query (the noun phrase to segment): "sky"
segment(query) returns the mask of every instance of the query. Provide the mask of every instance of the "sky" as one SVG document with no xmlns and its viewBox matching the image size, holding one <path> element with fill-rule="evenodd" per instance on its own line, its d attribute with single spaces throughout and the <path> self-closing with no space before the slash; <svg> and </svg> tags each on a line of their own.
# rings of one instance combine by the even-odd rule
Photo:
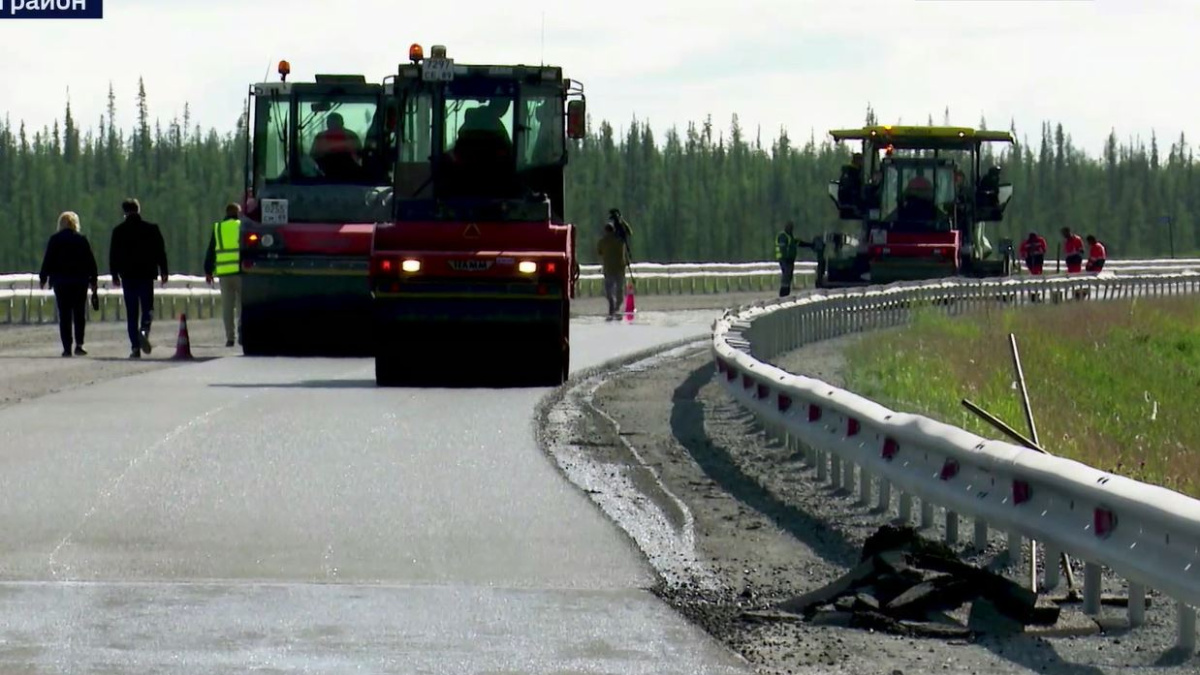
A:
<svg viewBox="0 0 1200 675">
<path fill-rule="evenodd" d="M 984 117 L 990 128 L 1007 128 L 1015 118 L 1019 135 L 1037 139 L 1042 121 L 1061 122 L 1077 146 L 1097 155 L 1112 128 L 1122 141 L 1156 132 L 1164 149 L 1190 127 L 1200 103 L 1193 69 L 1200 60 L 1200 0 L 731 0 L 437 0 L 106 0 L 102 20 L 0 20 L 0 112 L 35 129 L 61 119 L 68 97 L 83 127 L 97 127 L 111 81 L 117 98 L 118 124 L 133 127 L 138 77 L 144 78 L 151 116 L 165 125 L 189 103 L 194 124 L 231 131 L 252 82 L 277 79 L 275 64 L 282 58 L 291 63 L 290 81 L 310 80 L 315 73 L 356 73 L 376 82 L 396 72 L 411 43 L 446 45 L 449 56 L 463 63 L 550 63 L 584 84 L 590 116 L 624 129 L 632 119 L 650 123 L 656 134 L 711 116 L 717 130 L 728 130 L 735 112 L 749 138 L 761 130 L 764 146 L 785 127 L 793 140 L 822 139 L 830 128 L 861 126 L 869 102 L 882 123 L 940 123 L 947 107 L 952 124 L 974 126 Z"/>
</svg>

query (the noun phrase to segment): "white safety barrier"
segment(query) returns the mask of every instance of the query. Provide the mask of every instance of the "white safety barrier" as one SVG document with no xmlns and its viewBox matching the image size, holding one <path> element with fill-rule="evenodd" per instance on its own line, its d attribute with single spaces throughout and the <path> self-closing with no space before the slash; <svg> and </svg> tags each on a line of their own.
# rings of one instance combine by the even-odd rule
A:
<svg viewBox="0 0 1200 675">
<path fill-rule="evenodd" d="M 779 266 L 773 262 L 723 263 L 655 263 L 645 262 L 632 264 L 632 276 L 626 280 L 635 283 L 635 292 L 644 296 L 682 295 L 709 295 L 737 293 L 776 293 L 779 283 Z M 37 274 L 0 274 L 0 318 L 6 323 L 28 323 L 23 317 L 34 316 L 54 318 L 53 295 L 38 289 Z M 1200 259 L 1131 260 L 1110 260 L 1106 269 L 1117 272 L 1174 272 L 1194 270 L 1200 271 Z M 577 288 L 577 297 L 603 297 L 603 277 L 599 265 L 581 265 L 581 274 Z M 171 275 L 165 289 L 157 289 L 161 293 L 168 294 L 176 289 L 180 291 L 194 291 L 198 297 L 215 292 L 201 276 Z M 809 261 L 797 261 L 793 289 L 798 291 L 812 286 L 816 263 Z M 101 288 L 107 288 L 108 283 L 102 275 Z M 4 294 L 5 289 L 14 295 Z"/>
<path fill-rule="evenodd" d="M 27 274 L 0 275 L 0 324 L 37 324 L 58 322 L 57 309 L 53 291 L 40 289 L 37 275 Z M 155 281 L 155 314 L 158 319 L 175 318 L 184 313 L 193 319 L 214 318 L 220 313 L 220 291 L 214 286 L 210 287 L 202 276 L 171 275 L 165 288 Z M 92 310 L 88 304 L 89 320 L 94 321 L 124 320 L 123 291 L 110 287 L 110 281 L 101 276 L 98 291 L 100 309 Z"/>
<path fill-rule="evenodd" d="M 656 263 L 648 262 L 631 264 L 634 275 L 643 274 L 697 273 L 706 272 L 747 273 L 765 272 L 779 274 L 779 263 L 772 261 L 739 263 Z M 1128 259 L 1107 261 L 1106 266 L 1110 271 L 1153 270 L 1175 271 L 1200 270 L 1200 259 Z M 795 266 L 796 273 L 811 274 L 815 272 L 816 262 L 812 261 L 798 260 Z M 588 264 L 580 266 L 583 275 L 600 275 L 601 265 Z M 1055 270 L 1056 261 L 1048 260 L 1045 268 L 1050 271 Z M 1065 270 L 1065 261 L 1057 261 L 1060 266 Z"/>
<path fill-rule="evenodd" d="M 965 312 L 1005 303 L 1019 306 L 1033 302 L 1035 291 L 1042 301 L 1090 301 L 1200 293 L 1200 273 L 1107 275 L 1031 280 L 953 280 L 818 292 L 729 311 L 712 326 L 712 350 L 719 376 L 730 394 L 757 417 L 766 429 L 802 454 L 819 479 L 854 492 L 856 471 L 859 502 L 890 509 L 892 488 L 898 489 L 900 518 L 911 519 L 914 497 L 920 501 L 922 526 L 932 525 L 935 505 L 945 510 L 947 543 L 958 543 L 959 515 L 974 519 L 976 546 L 986 544 L 989 526 L 1007 533 L 1016 564 L 1036 570 L 1037 560 L 1020 561 L 1022 539 L 1036 541 L 1045 548 L 1044 586 L 1051 589 L 1059 585 L 1058 557 L 1064 552 L 1084 562 L 1084 612 L 1099 615 L 1101 604 L 1101 568 L 1107 568 L 1129 581 L 1129 618 L 1132 625 L 1143 623 L 1145 590 L 1153 587 L 1178 604 L 1178 646 L 1196 650 L 1196 608 L 1200 606 L 1200 500 L 1004 442 L 994 441 L 925 417 L 893 411 L 853 393 L 807 377 L 790 374 L 764 361 L 812 342 L 851 333 L 906 324 L 914 307 L 942 307 L 951 312 Z"/>
</svg>

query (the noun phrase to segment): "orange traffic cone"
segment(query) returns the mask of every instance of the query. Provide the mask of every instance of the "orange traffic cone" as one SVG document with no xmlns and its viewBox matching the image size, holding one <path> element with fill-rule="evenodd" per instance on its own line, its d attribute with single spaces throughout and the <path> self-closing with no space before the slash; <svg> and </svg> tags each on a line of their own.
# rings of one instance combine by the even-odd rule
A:
<svg viewBox="0 0 1200 675">
<path fill-rule="evenodd" d="M 179 332 L 177 342 L 177 348 L 172 360 L 189 360 L 194 358 L 190 350 L 190 344 L 186 321 L 186 314 L 181 314 Z"/>
<path fill-rule="evenodd" d="M 626 318 L 631 321 L 636 310 L 635 305 L 635 291 L 633 282 L 628 282 L 626 287 L 625 306 Z"/>
</svg>

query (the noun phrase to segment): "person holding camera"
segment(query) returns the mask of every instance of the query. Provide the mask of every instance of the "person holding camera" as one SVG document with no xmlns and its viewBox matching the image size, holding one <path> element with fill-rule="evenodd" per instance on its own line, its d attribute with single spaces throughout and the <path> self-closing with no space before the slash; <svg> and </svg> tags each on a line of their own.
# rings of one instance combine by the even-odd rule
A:
<svg viewBox="0 0 1200 675">
<path fill-rule="evenodd" d="M 615 234 L 625 247 L 628 255 L 630 246 L 629 245 L 632 233 L 630 225 L 622 216 L 618 209 L 612 208 L 609 213 L 609 223 L 613 228 Z"/>
<path fill-rule="evenodd" d="M 41 289 L 45 289 L 48 283 L 54 291 L 58 313 L 60 334 L 63 347 L 62 357 L 72 357 L 72 337 L 74 337 L 74 355 L 85 355 L 84 342 L 87 313 L 87 290 L 91 287 L 93 308 L 98 306 L 98 273 L 97 264 L 89 242 L 80 232 L 80 222 L 77 213 L 66 211 L 59 216 L 58 230 L 48 241 L 39 276 Z"/>
<path fill-rule="evenodd" d="M 610 318 L 617 316 L 625 284 L 625 275 L 628 262 L 627 253 L 628 249 L 626 244 L 617 233 L 615 224 L 610 220 L 604 227 L 604 233 L 597 243 L 597 252 L 601 260 L 604 283 L 605 296 L 608 303 L 608 314 Z"/>
</svg>

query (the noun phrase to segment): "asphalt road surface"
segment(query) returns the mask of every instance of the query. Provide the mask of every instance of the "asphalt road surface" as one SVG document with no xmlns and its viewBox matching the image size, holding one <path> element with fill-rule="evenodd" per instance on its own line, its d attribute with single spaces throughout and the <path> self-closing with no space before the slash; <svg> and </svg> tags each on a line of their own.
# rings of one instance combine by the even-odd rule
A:
<svg viewBox="0 0 1200 675">
<path fill-rule="evenodd" d="M 547 390 L 376 389 L 371 360 L 245 358 L 240 356 L 145 372 L 15 403 L 0 413 L 0 673 L 296 673 L 744 673 L 747 667 L 647 591 L 655 577 L 629 539 L 561 476 L 534 441 L 533 410 Z M 644 315 L 629 324 L 582 317 L 573 328 L 575 370 L 659 344 L 708 332 L 713 311 Z"/>
</svg>

